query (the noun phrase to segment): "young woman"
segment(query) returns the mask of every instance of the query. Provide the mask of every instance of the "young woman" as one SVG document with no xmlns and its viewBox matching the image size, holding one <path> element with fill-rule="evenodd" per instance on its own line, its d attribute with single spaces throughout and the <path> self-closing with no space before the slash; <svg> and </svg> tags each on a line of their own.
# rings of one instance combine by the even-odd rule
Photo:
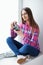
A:
<svg viewBox="0 0 43 65">
<path fill-rule="evenodd" d="M 11 49 L 12 49 L 15 54 L 15 55 L 20 56 L 21 54 L 22 58 L 20 58 L 16 61 L 19 63 L 21 63 L 25 61 L 27 57 L 26 58 L 27 55 L 34 56 L 34 57 L 38 56 L 38 55 L 40 51 L 39 42 L 38 43 L 39 33 L 39 27 L 37 23 L 35 21 L 33 17 L 32 12 L 30 8 L 26 7 L 27 8 L 23 8 L 21 12 L 21 16 L 22 22 L 20 25 L 18 25 L 20 29 L 19 30 L 15 30 L 14 27 L 15 23 L 16 24 L 15 20 L 11 25 L 11 37 L 8 37 L 7 39 L 7 43 Z M 21 43 L 13 39 L 18 35 L 22 37 L 21 38 L 22 42 Z"/>
</svg>

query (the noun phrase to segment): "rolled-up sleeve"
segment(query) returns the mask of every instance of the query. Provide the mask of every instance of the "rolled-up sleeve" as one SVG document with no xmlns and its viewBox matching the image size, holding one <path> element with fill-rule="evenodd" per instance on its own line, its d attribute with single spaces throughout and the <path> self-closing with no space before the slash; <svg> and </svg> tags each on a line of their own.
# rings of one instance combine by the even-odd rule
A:
<svg viewBox="0 0 43 65">
<path fill-rule="evenodd" d="M 15 38 L 17 36 L 17 32 L 16 34 L 13 29 L 10 30 L 11 36 L 11 37 Z"/>
</svg>

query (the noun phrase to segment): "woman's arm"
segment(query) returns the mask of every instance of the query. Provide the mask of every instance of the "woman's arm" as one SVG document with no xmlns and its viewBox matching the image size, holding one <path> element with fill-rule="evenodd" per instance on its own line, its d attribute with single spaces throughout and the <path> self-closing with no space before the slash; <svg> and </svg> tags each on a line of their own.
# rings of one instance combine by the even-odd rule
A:
<svg viewBox="0 0 43 65">
<path fill-rule="evenodd" d="M 31 38 L 30 42 L 31 46 L 33 46 L 39 49 L 40 49 L 38 40 L 39 36 L 39 30 L 38 29 L 34 29 L 34 31 Z"/>
<path fill-rule="evenodd" d="M 13 27 L 14 29 L 14 24 L 17 22 L 13 22 L 11 23 L 11 27 L 10 31 L 11 37 L 15 38 L 17 35 L 18 34 L 14 31 Z"/>
<path fill-rule="evenodd" d="M 39 35 L 39 30 L 38 29 L 34 29 L 34 33 L 33 31 L 31 41 L 33 41 L 37 42 Z"/>
<path fill-rule="evenodd" d="M 15 32 L 12 28 L 11 30 L 11 37 L 15 38 L 17 36 L 17 32 L 16 34 Z"/>
</svg>

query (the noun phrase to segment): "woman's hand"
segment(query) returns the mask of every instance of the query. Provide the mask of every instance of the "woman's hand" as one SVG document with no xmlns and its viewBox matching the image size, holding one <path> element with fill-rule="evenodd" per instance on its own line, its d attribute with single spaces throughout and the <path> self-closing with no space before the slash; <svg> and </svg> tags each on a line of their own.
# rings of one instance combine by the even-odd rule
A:
<svg viewBox="0 0 43 65">
<path fill-rule="evenodd" d="M 13 29 L 15 24 L 18 22 L 15 21 L 11 23 L 11 29 Z"/>
<path fill-rule="evenodd" d="M 23 38 L 24 36 L 21 30 L 18 31 L 14 30 L 15 32 Z"/>
</svg>

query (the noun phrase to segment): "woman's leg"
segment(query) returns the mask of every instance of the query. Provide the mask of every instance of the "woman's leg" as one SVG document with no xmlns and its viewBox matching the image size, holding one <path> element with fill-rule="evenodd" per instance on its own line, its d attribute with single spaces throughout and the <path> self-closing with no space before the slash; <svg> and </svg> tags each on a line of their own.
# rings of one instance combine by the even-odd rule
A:
<svg viewBox="0 0 43 65">
<path fill-rule="evenodd" d="M 11 38 L 13 42 L 17 47 L 19 50 L 23 45 L 23 44 L 15 40 L 13 39 L 15 38 L 9 37 L 10 38 Z"/>
<path fill-rule="evenodd" d="M 19 51 L 19 47 L 20 49 L 23 45 L 15 40 L 11 37 L 8 37 L 6 41 L 7 41 L 7 43 L 9 46 L 13 51 L 16 55 L 20 54 Z"/>
<path fill-rule="evenodd" d="M 28 44 L 26 44 L 20 48 L 19 51 L 22 55 L 26 55 L 37 56 L 39 54 L 39 50 L 37 50 L 37 49 L 33 47 Z"/>
</svg>

